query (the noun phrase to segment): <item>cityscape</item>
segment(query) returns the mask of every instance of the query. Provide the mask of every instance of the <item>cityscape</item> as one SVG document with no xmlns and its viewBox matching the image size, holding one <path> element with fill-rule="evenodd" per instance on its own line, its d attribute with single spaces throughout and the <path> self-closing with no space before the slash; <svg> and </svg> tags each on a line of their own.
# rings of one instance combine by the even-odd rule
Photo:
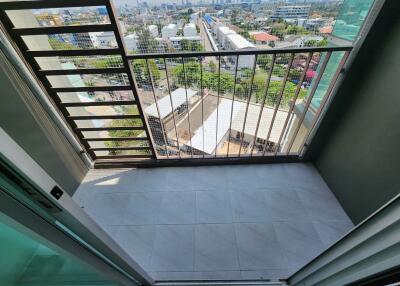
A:
<svg viewBox="0 0 400 286">
<path fill-rule="evenodd" d="M 163 3 L 153 4 L 141 1 L 127 3 L 115 1 L 120 34 L 127 54 L 133 55 L 196 52 L 243 51 L 283 49 L 289 51 L 277 54 L 253 55 L 255 54 L 199 57 L 135 59 L 130 61 L 139 98 L 158 156 L 225 156 L 258 155 L 299 152 L 313 124 L 304 125 L 303 119 L 308 114 L 315 115 L 326 93 L 313 90 L 317 95 L 307 103 L 307 97 L 320 65 L 326 55 L 322 53 L 291 53 L 289 49 L 326 47 L 334 43 L 331 35 L 334 28 L 342 20 L 336 20 L 343 1 L 235 1 Z M 110 49 L 119 47 L 114 31 L 21 36 L 31 50 L 49 50 Z M 39 27 L 56 26 L 99 25 L 111 23 L 106 7 L 99 6 L 62 9 L 34 9 L 29 16 L 31 20 L 18 23 L 18 29 L 31 25 Z M 35 59 L 42 69 L 57 69 L 118 68 L 124 65 L 121 56 L 101 56 L 73 57 L 40 57 Z M 128 76 L 124 73 L 103 73 L 99 74 L 52 75 L 46 77 L 53 87 L 129 86 Z M 92 148 L 97 148 L 96 155 L 148 155 L 148 141 L 101 141 L 89 142 Z M 133 100 L 133 92 L 125 90 L 58 93 L 61 100 L 85 102 L 96 101 Z M 93 115 L 137 115 L 141 113 L 134 106 L 120 104 L 111 106 L 72 107 L 66 108 L 72 116 Z M 76 120 L 78 127 L 97 127 L 140 126 L 144 124 L 140 118 L 124 119 Z M 126 137 L 145 137 L 144 131 L 139 130 L 87 131 L 85 135 L 105 138 Z M 344 53 L 334 51 L 330 64 L 336 69 Z M 307 114 L 301 115 L 304 106 L 310 110 Z M 348 30 L 359 28 L 347 25 Z M 128 150 L 107 150 L 124 148 Z"/>
</svg>

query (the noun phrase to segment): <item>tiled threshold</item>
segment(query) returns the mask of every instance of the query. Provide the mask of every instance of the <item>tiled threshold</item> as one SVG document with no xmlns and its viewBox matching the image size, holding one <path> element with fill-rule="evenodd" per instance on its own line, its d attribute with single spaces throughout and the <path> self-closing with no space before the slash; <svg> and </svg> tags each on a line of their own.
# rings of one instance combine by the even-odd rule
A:
<svg viewBox="0 0 400 286">
<path fill-rule="evenodd" d="M 156 280 L 241 280 L 287 278 L 351 229 L 353 225 L 334 196 L 311 164 L 284 164 L 157 168 L 147 169 L 111 169 L 90 171 L 73 197 L 120 245 L 137 262 Z"/>
</svg>

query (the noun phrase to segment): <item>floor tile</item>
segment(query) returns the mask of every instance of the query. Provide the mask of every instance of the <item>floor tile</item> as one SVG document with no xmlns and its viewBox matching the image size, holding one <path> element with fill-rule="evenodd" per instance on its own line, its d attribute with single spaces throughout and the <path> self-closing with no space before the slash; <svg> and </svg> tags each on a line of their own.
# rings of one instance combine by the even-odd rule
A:
<svg viewBox="0 0 400 286">
<path fill-rule="evenodd" d="M 265 200 L 263 191 L 248 189 L 249 190 L 235 191 L 230 191 L 233 216 L 233 220 L 236 222 L 263 222 L 267 221 L 267 213 Z"/>
<path fill-rule="evenodd" d="M 194 271 L 194 226 L 190 225 L 163 225 L 161 226 L 156 226 L 156 236 L 149 270 L 154 271 Z"/>
<path fill-rule="evenodd" d="M 325 247 L 329 247 L 343 236 L 353 228 L 354 226 L 353 224 L 347 221 L 314 221 L 314 226 L 319 236 Z"/>
<path fill-rule="evenodd" d="M 196 225 L 195 234 L 195 270 L 205 271 L 210 270 L 214 271 L 221 270 L 238 270 L 239 265 L 238 262 L 237 249 L 233 224 L 200 224 Z"/>
<path fill-rule="evenodd" d="M 196 191 L 196 219 L 197 223 L 227 223 L 232 222 L 232 211 L 231 206 L 230 195 L 228 191 Z"/>
<path fill-rule="evenodd" d="M 264 194 L 266 206 L 266 209 L 268 220 L 275 221 L 301 221 L 308 220 L 309 218 L 308 214 L 302 203 L 295 190 L 288 188 L 290 189 L 274 189 L 266 191 Z"/>
<path fill-rule="evenodd" d="M 127 253 L 135 261 L 142 267 L 148 267 L 149 265 L 155 237 L 155 226 L 149 225 L 151 226 L 120 226 L 115 236 L 116 241 Z"/>
<path fill-rule="evenodd" d="M 138 192 L 129 194 L 127 204 L 127 208 L 124 220 L 126 225 L 137 225 L 156 224 L 158 220 L 158 216 L 160 209 L 163 192 Z"/>
<path fill-rule="evenodd" d="M 281 269 L 286 267 L 286 261 L 277 239 L 275 231 L 272 223 L 241 223 L 235 225 L 239 257 L 240 269 L 245 270 L 272 269 Z"/>
<path fill-rule="evenodd" d="M 287 264 L 287 268 L 290 275 L 310 261 L 324 250 L 324 247 L 312 223 L 310 222 L 274 222 L 273 224 L 276 232 L 278 241 L 286 258 Z"/>
<path fill-rule="evenodd" d="M 297 188 L 296 191 L 302 203 L 310 217 L 311 218 L 317 218 L 321 221 L 334 221 L 332 220 L 346 221 L 346 220 L 350 221 L 348 217 L 339 203 L 335 197 L 331 192 L 325 191 L 317 191 L 309 189 L 301 189 Z"/>
<path fill-rule="evenodd" d="M 192 192 L 167 192 L 163 193 L 161 208 L 159 213 L 158 222 L 160 224 L 192 224 L 196 222 L 196 209 L 195 204 L 196 196 L 195 192 L 191 191 Z"/>
<path fill-rule="evenodd" d="M 85 209 L 88 213 L 95 221 L 101 225 L 119 225 L 124 224 L 124 217 L 128 204 L 129 194 L 101 194 L 92 197 L 93 202 L 89 207 L 85 207 Z"/>
</svg>

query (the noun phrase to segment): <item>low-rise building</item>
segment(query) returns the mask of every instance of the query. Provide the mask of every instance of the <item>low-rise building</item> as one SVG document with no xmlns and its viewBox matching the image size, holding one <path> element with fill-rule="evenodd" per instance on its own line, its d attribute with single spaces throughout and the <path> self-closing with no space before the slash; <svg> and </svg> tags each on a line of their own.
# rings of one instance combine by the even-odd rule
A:
<svg viewBox="0 0 400 286">
<path fill-rule="evenodd" d="M 236 33 L 232 34 L 227 35 L 227 38 L 225 44 L 225 49 L 228 50 L 236 50 L 234 51 L 243 50 L 254 49 L 255 45 L 254 44 L 250 42 L 242 36 Z M 244 67 L 249 68 L 253 67 L 255 55 L 241 55 L 237 64 L 239 69 Z M 233 63 L 234 64 L 236 64 L 236 56 L 232 56 L 234 57 L 229 57 L 229 61 Z"/>
<path fill-rule="evenodd" d="M 249 32 L 250 35 L 256 45 L 267 45 L 272 46 L 274 45 L 276 41 L 280 41 L 278 37 L 262 31 L 257 31 L 255 32 Z"/>
<path fill-rule="evenodd" d="M 169 39 L 172 47 L 177 50 L 182 50 L 182 41 L 185 40 L 189 42 L 189 44 L 196 43 L 200 44 L 201 42 L 201 38 L 200 36 L 196 36 L 188 37 L 184 36 L 182 37 L 172 37 Z"/>
<path fill-rule="evenodd" d="M 228 27 L 224 26 L 219 26 L 217 30 L 217 40 L 220 45 L 225 49 L 226 49 L 226 45 L 225 43 L 228 35 L 234 34 L 238 34 L 237 33 Z"/>
<path fill-rule="evenodd" d="M 296 5 L 292 6 L 280 6 L 276 8 L 271 16 L 271 19 L 275 20 L 282 19 L 291 19 L 308 18 L 309 16 L 311 6 L 309 5 Z"/>
<path fill-rule="evenodd" d="M 190 24 L 186 24 L 183 29 L 183 33 L 185 37 L 192 37 L 197 36 L 197 32 L 196 25 L 193 23 L 188 23 Z"/>
<path fill-rule="evenodd" d="M 176 24 L 170 24 L 168 25 L 163 27 L 161 31 L 163 40 L 164 39 L 169 39 L 171 37 L 175 37 L 177 34 L 178 28 Z"/>
<path fill-rule="evenodd" d="M 159 36 L 159 34 L 158 27 L 155 25 L 149 25 L 148 28 L 150 35 L 155 38 Z"/>
<path fill-rule="evenodd" d="M 126 35 L 124 38 L 125 46 L 127 50 L 128 51 L 132 51 L 137 50 L 138 40 L 138 36 L 134 33 L 132 34 Z"/>
</svg>

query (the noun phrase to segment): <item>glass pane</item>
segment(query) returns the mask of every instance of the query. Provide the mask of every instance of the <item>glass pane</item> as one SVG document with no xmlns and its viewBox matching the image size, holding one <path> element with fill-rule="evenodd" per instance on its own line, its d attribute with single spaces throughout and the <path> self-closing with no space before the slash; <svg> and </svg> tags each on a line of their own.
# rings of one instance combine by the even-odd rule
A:
<svg viewBox="0 0 400 286">
<path fill-rule="evenodd" d="M 57 93 L 62 102 L 91 102 L 96 101 L 94 102 L 109 101 L 128 101 L 135 100 L 132 91 L 117 91 L 99 92 L 61 92 Z"/>
<path fill-rule="evenodd" d="M 116 68 L 123 67 L 123 64 L 121 56 L 80 56 L 58 57 L 36 57 L 35 59 L 38 64 L 42 70 L 57 70 L 61 69 L 66 70 L 83 69 L 87 69 Z"/>
<path fill-rule="evenodd" d="M 92 49 L 101 49 L 118 48 L 117 43 L 115 37 L 114 32 L 89 32 L 87 33 L 68 33 L 62 34 L 40 35 L 36 35 L 22 36 L 22 38 L 30 50 L 34 51 L 53 50 L 69 50 Z"/>
<path fill-rule="evenodd" d="M 75 120 L 75 124 L 76 123 L 78 127 L 86 128 L 101 127 L 141 127 L 143 126 L 142 121 L 140 118 L 135 118 L 133 119 L 107 119 L 85 120 Z M 145 132 L 142 130 L 138 131 L 135 130 L 131 132 Z"/>
<path fill-rule="evenodd" d="M 333 28 L 332 34 L 335 36 L 352 41 L 355 40 L 363 24 L 374 1 L 375 0 L 345 0 L 342 5 L 340 12 Z"/>
<path fill-rule="evenodd" d="M 108 151 L 94 151 L 95 155 L 98 156 L 104 156 L 123 155 L 130 155 L 147 156 L 152 154 L 153 153 L 149 150 L 110 150 Z"/>
<path fill-rule="evenodd" d="M 19 10 L 9 10 L 6 12 L 16 28 L 30 28 L 46 26 L 70 26 L 79 25 L 102 24 L 109 24 L 110 20 L 108 16 L 106 6 L 93 6 L 91 7 L 71 7 L 61 8 L 41 9 Z"/>
<path fill-rule="evenodd" d="M 33 235 L 16 222 L 0 213 L 0 280 L 2 285 L 83 285 L 116 285 L 95 270 L 90 266 L 85 264 L 68 254 L 62 252 L 58 249 L 54 248 L 45 240 Z"/>
<path fill-rule="evenodd" d="M 118 105 L 114 106 L 99 106 L 77 107 L 67 107 L 67 109 L 71 116 L 78 116 L 93 115 L 97 116 L 108 115 L 137 115 L 139 114 L 136 106 L 134 105 Z"/>
<path fill-rule="evenodd" d="M 127 74 L 121 73 L 116 74 L 92 74 L 70 75 L 61 75 L 47 76 L 48 79 L 52 86 L 56 88 L 59 87 L 86 87 L 109 86 L 126 86 L 130 84 L 128 79 Z"/>
</svg>

